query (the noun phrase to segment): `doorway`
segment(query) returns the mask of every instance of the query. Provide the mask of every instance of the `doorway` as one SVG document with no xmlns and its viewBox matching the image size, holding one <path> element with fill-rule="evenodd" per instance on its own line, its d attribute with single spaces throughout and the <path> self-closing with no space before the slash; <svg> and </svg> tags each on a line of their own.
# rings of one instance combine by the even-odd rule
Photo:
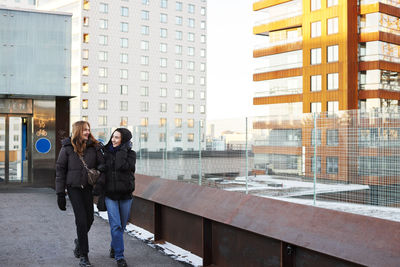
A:
<svg viewBox="0 0 400 267">
<path fill-rule="evenodd" d="M 31 125 L 31 117 L 26 115 L 16 115 L 0 115 L 0 183 L 10 184 L 25 183 L 29 183 L 31 180 L 31 172 L 29 168 L 29 163 L 31 160 L 31 141 L 32 136 Z"/>
</svg>

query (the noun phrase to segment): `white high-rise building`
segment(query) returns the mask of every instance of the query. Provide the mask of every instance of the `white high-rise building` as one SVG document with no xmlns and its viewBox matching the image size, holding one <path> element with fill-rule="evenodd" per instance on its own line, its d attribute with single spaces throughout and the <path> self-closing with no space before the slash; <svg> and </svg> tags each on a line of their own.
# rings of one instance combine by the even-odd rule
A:
<svg viewBox="0 0 400 267">
<path fill-rule="evenodd" d="M 35 9 L 38 0 L 0 0 L 0 6 L 4 5 L 2 6 L 17 8 L 24 8 Z"/>
<path fill-rule="evenodd" d="M 206 116 L 206 27 L 207 17 L 206 0 L 40 0 L 38 4 L 39 9 L 64 11 L 72 13 L 72 68 L 71 95 L 77 96 L 71 100 L 71 122 L 81 119 L 88 120 L 92 129 L 122 126 L 142 126 L 154 129 L 159 128 L 159 134 L 153 131 L 150 135 L 144 130 L 144 140 L 150 144 L 149 150 L 158 150 L 164 148 L 165 134 L 163 128 L 173 129 L 173 144 L 169 144 L 167 148 L 198 149 L 198 136 L 204 137 L 204 123 Z M 195 125 L 203 125 L 200 132 Z M 154 140 L 147 140 L 152 136 Z"/>
</svg>

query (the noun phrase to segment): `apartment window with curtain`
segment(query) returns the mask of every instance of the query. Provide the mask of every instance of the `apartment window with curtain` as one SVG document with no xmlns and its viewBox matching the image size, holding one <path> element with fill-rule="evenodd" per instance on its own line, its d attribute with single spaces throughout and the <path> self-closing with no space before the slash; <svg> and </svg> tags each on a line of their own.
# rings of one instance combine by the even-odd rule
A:
<svg viewBox="0 0 400 267">
<path fill-rule="evenodd" d="M 181 128 L 182 126 L 182 119 L 180 118 L 176 118 L 175 121 L 175 127 L 177 128 Z"/>
<path fill-rule="evenodd" d="M 129 15 L 129 8 L 127 7 L 122 6 L 121 9 L 121 16 L 126 17 L 130 16 Z"/>
<path fill-rule="evenodd" d="M 167 118 L 160 118 L 159 121 L 159 127 L 165 127 L 165 126 L 167 122 Z"/>
<path fill-rule="evenodd" d="M 321 113 L 321 102 L 314 102 L 312 103 L 311 104 L 311 113 Z"/>
<path fill-rule="evenodd" d="M 328 74 L 327 75 L 327 90 L 337 90 L 339 86 L 338 87 L 339 79 L 339 74 L 337 73 L 330 73 Z"/>
<path fill-rule="evenodd" d="M 107 110 L 107 100 L 98 100 L 98 109 L 101 110 Z"/>
<path fill-rule="evenodd" d="M 108 61 L 108 52 L 106 51 L 99 51 L 98 54 L 98 60 L 104 62 Z"/>
<path fill-rule="evenodd" d="M 333 116 L 338 113 L 339 109 L 339 105 L 338 101 L 328 101 L 327 104 L 327 108 L 328 116 Z"/>
<path fill-rule="evenodd" d="M 175 104 L 175 107 L 174 112 L 177 113 L 182 113 L 182 104 Z"/>
<path fill-rule="evenodd" d="M 338 32 L 338 17 L 334 17 L 336 18 L 331 18 L 327 20 L 327 33 L 328 35 L 333 34 L 339 33 Z"/>
<path fill-rule="evenodd" d="M 120 85 L 120 94 L 123 95 L 127 95 L 128 93 L 128 85 Z"/>
<path fill-rule="evenodd" d="M 87 49 L 83 49 L 82 52 L 82 59 L 89 59 L 89 50 Z"/>
<path fill-rule="evenodd" d="M 108 76 L 108 68 L 102 67 L 100 67 L 99 70 L 99 77 L 103 78 L 107 78 Z"/>
<path fill-rule="evenodd" d="M 123 117 L 120 118 L 120 126 L 126 126 L 124 127 L 128 126 L 128 117 L 123 116 Z"/>
<path fill-rule="evenodd" d="M 310 79 L 311 85 L 311 91 L 321 91 L 321 75 L 314 75 L 312 76 L 311 77 L 311 81 Z"/>
<path fill-rule="evenodd" d="M 141 56 L 140 60 L 140 64 L 146 66 L 149 64 L 149 57 L 147 56 Z"/>
<path fill-rule="evenodd" d="M 311 64 L 313 65 L 317 64 L 321 64 L 321 48 L 313 48 L 315 49 L 311 49 Z"/>
<path fill-rule="evenodd" d="M 328 46 L 327 49 L 327 62 L 337 62 L 339 57 L 339 49 L 338 45 L 334 45 L 332 46 Z"/>
<path fill-rule="evenodd" d="M 321 36 L 321 21 L 318 21 L 311 23 L 311 36 L 312 38 Z"/>
<path fill-rule="evenodd" d="M 338 4 L 338 0 L 328 0 L 327 3 L 327 7 L 337 6 Z"/>
<path fill-rule="evenodd" d="M 149 94 L 149 88 L 144 86 L 145 87 L 141 87 L 140 90 L 140 95 L 143 96 L 148 96 Z"/>
<path fill-rule="evenodd" d="M 108 92 L 108 84 L 99 84 L 98 87 L 98 92 L 104 94 Z"/>
<path fill-rule="evenodd" d="M 321 0 L 311 0 L 311 11 L 313 11 L 321 9 Z"/>
<path fill-rule="evenodd" d="M 99 38 L 99 44 L 104 46 L 108 45 L 108 36 L 104 35 L 100 35 Z"/>
<path fill-rule="evenodd" d="M 108 29 L 108 20 L 106 19 L 100 19 L 99 21 L 99 25 L 100 29 Z"/>
<path fill-rule="evenodd" d="M 109 13 L 108 12 L 108 4 L 106 3 L 100 3 L 99 8 L 99 12 L 105 14 Z"/>
<path fill-rule="evenodd" d="M 88 99 L 83 99 L 82 102 L 82 109 L 88 109 Z"/>
</svg>

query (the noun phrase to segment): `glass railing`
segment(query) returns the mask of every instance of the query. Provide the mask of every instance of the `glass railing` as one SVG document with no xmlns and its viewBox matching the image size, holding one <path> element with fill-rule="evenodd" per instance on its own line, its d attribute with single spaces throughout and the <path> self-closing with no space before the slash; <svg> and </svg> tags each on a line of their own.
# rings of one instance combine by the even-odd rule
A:
<svg viewBox="0 0 400 267">
<path fill-rule="evenodd" d="M 396 0 L 361 0 L 360 3 L 360 5 L 365 5 L 377 3 L 382 3 L 396 7 L 400 7 L 400 2 Z"/>
<path fill-rule="evenodd" d="M 296 63 L 290 63 L 279 65 L 272 66 L 266 67 L 256 68 L 254 72 L 256 74 L 261 73 L 274 71 L 281 70 L 297 68 L 301 68 L 302 66 L 302 62 L 298 62 Z"/>
<path fill-rule="evenodd" d="M 360 84 L 359 88 L 362 90 L 384 90 L 400 92 L 400 84 L 391 84 L 373 83 L 369 83 L 367 84 Z"/>
<path fill-rule="evenodd" d="M 293 43 L 297 42 L 302 41 L 302 36 L 298 36 L 300 37 L 292 38 L 275 42 L 267 42 L 258 44 L 254 46 L 254 50 L 263 49 L 276 46 L 285 45 L 292 43 Z"/>
<path fill-rule="evenodd" d="M 133 148 L 137 154 L 137 173 L 222 189 L 289 201 L 360 213 L 370 205 L 375 206 L 374 214 L 365 214 L 371 216 L 379 216 L 379 211 L 392 207 L 400 207 L 400 112 L 398 108 L 388 108 L 371 112 L 347 111 L 337 111 L 333 117 L 327 113 L 253 117 L 209 121 L 203 125 L 196 122 L 192 124 L 173 124 L 138 126 L 129 126 L 133 134 Z M 107 142 L 114 128 L 92 129 L 95 137 Z"/>
<path fill-rule="evenodd" d="M 360 29 L 361 34 L 362 33 L 379 32 L 384 32 L 391 33 L 396 35 L 400 35 L 400 30 L 399 30 L 392 28 L 381 26 L 376 26 L 372 27 L 364 27 Z"/>
<path fill-rule="evenodd" d="M 359 57 L 360 61 L 380 61 L 378 60 L 392 62 L 396 63 L 400 63 L 400 57 L 396 56 L 392 56 L 379 54 L 374 54 L 376 55 L 369 55 L 361 56 Z"/>
<path fill-rule="evenodd" d="M 258 26 L 271 23 L 277 21 L 286 19 L 291 18 L 302 15 L 302 11 L 300 6 L 300 10 L 296 10 L 292 12 L 288 12 L 284 14 L 282 14 L 275 16 L 269 16 L 268 18 L 255 21 L 254 26 Z"/>
<path fill-rule="evenodd" d="M 264 97 L 273 96 L 284 95 L 301 94 L 302 92 L 302 88 L 273 88 L 271 89 L 267 89 L 269 90 L 255 92 L 254 97 Z"/>
</svg>

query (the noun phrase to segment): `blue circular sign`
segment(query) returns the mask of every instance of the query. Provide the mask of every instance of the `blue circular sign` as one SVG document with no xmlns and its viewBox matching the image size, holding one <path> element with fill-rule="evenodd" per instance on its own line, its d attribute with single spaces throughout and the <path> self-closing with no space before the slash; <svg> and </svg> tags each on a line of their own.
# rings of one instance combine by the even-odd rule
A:
<svg viewBox="0 0 400 267">
<path fill-rule="evenodd" d="M 37 140 L 35 146 L 36 150 L 40 153 L 42 153 L 44 154 L 49 152 L 51 148 L 51 142 L 46 138 L 41 138 Z"/>
</svg>

